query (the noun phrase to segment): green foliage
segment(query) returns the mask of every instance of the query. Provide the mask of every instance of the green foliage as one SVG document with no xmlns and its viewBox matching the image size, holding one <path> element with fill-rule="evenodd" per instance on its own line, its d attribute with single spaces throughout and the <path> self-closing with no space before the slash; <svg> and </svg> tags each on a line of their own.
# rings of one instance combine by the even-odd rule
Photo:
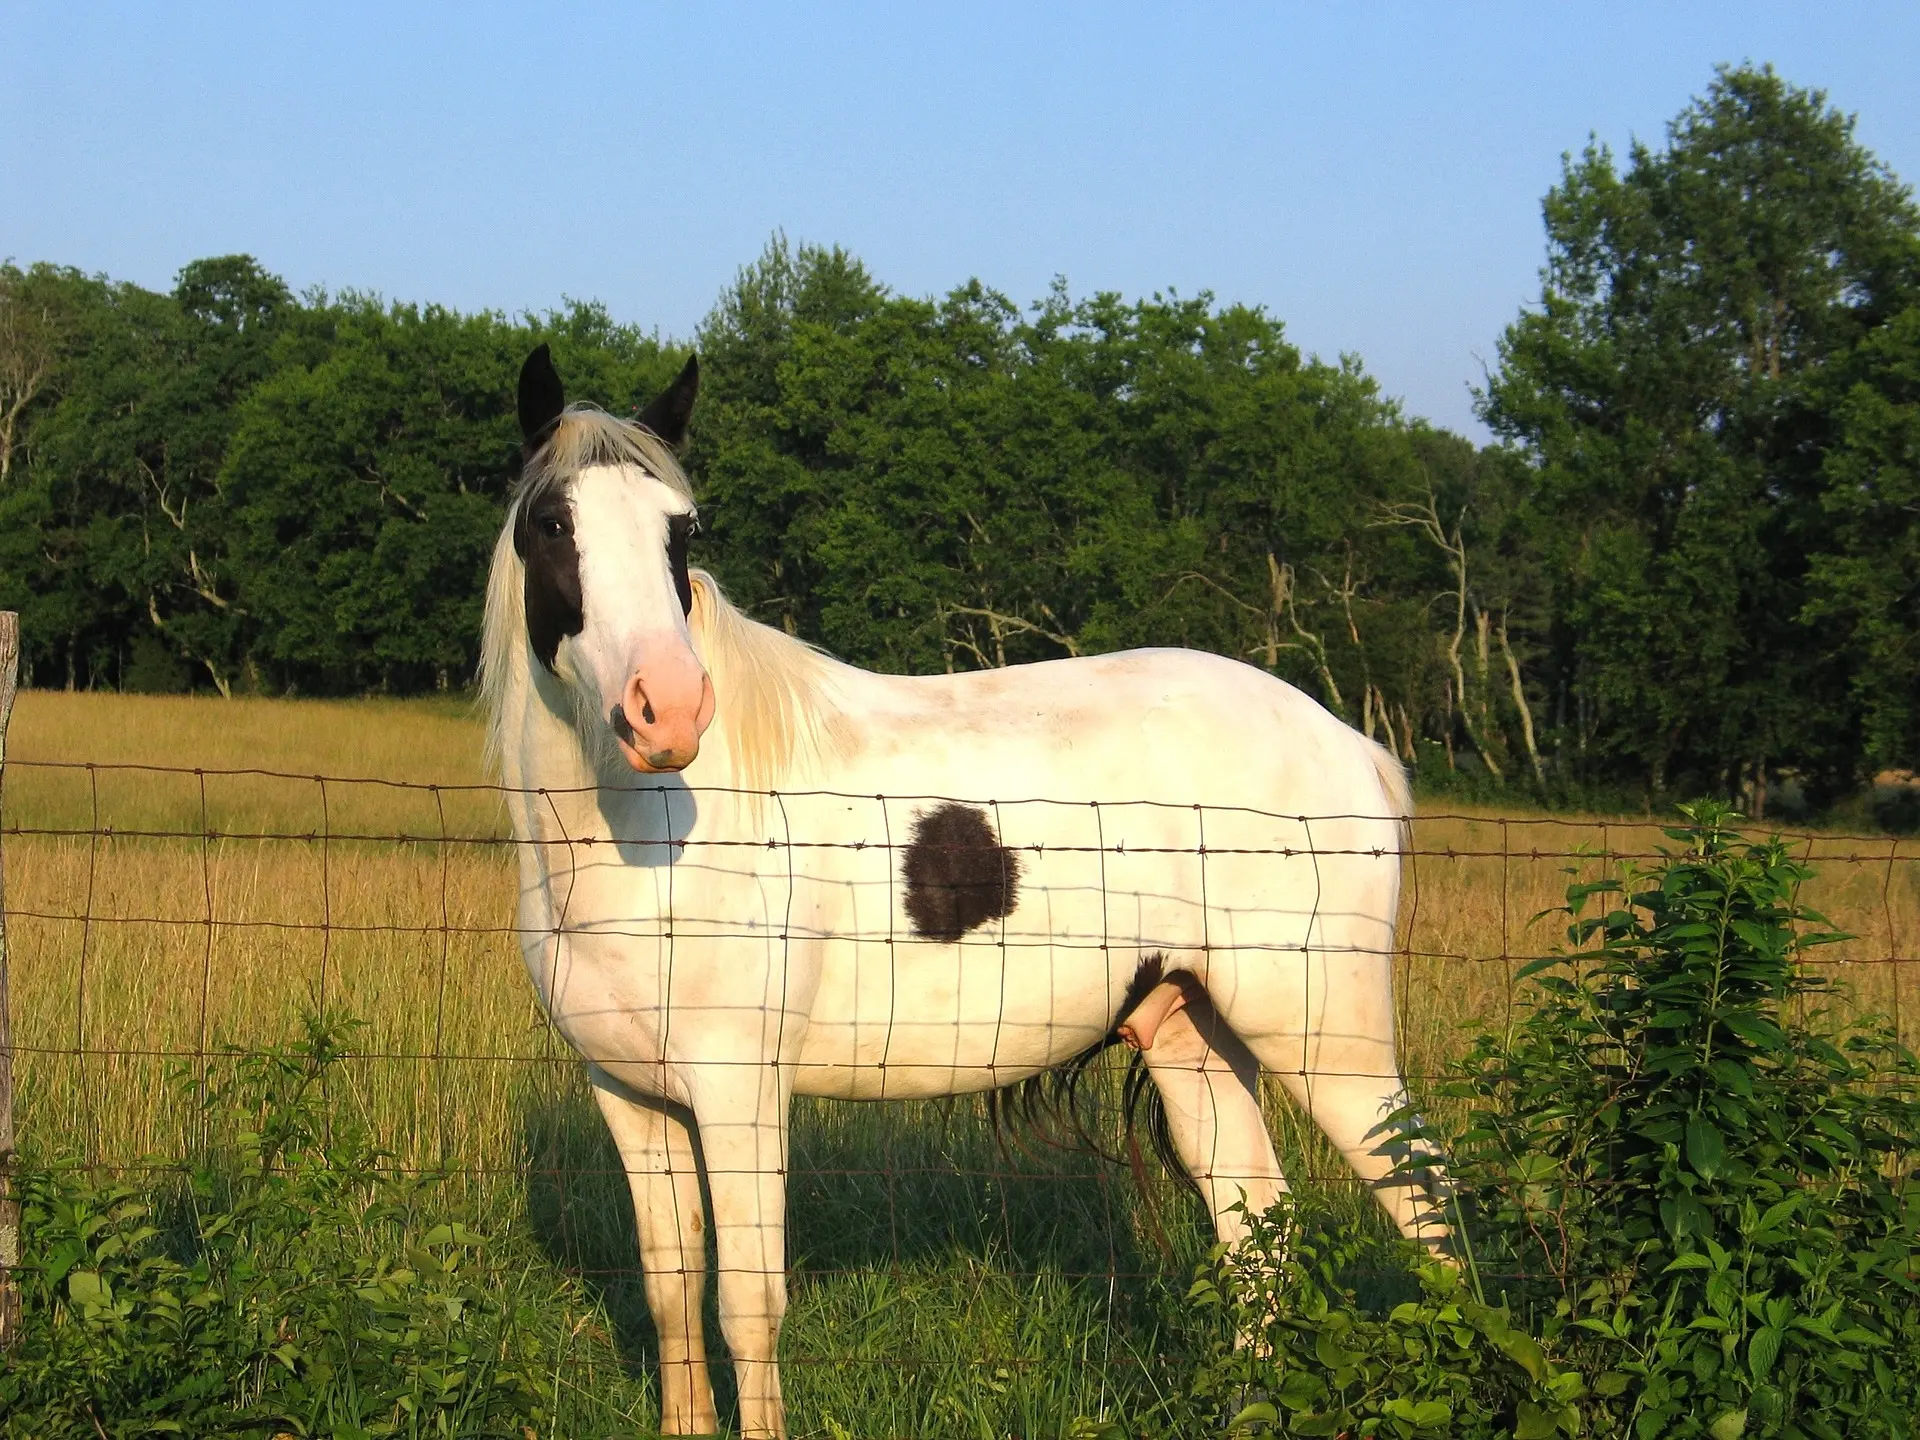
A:
<svg viewBox="0 0 1920 1440">
<path fill-rule="evenodd" d="M 24 310 L 43 319 L 56 359 L 21 416 L 9 479 L 0 490 L 0 603 L 22 612 L 25 662 L 37 683 L 127 688 L 217 687 L 334 692 L 444 689 L 472 678 L 486 567 L 519 459 L 512 398 L 517 367 L 538 337 L 551 340 L 576 395 L 624 412 L 666 383 L 676 360 L 652 337 L 612 323 L 602 307 L 578 303 L 534 321 L 314 293 L 298 300 L 247 256 L 192 262 L 167 296 L 42 264 L 24 272 L 0 266 L 0 323 Z M 0 324 L 0 359 L 17 326 Z"/>
<path fill-rule="evenodd" d="M 1232 1436 L 1361 1435 L 1407 1440 L 1508 1436 L 1541 1440 L 1582 1434 L 1577 1404 L 1585 1390 L 1580 1375 L 1556 1365 L 1506 1310 L 1476 1298 L 1461 1272 L 1401 1241 L 1384 1242 L 1351 1221 L 1332 1225 L 1309 1204 L 1289 1195 L 1265 1216 L 1248 1216 L 1249 1239 L 1238 1248 L 1218 1248 L 1189 1293 L 1191 1304 L 1216 1318 L 1214 1339 L 1190 1386 L 1191 1426 Z M 1418 1294 L 1380 1313 L 1362 1306 L 1342 1277 L 1362 1268 L 1410 1276 Z"/>
<path fill-rule="evenodd" d="M 1553 663 L 1574 698 L 1587 768 L 1641 780 L 1655 793 L 1681 786 L 1728 793 L 1741 775 L 1791 765 L 1824 794 L 1851 786 L 1866 765 L 1914 755 L 1901 721 L 1913 692 L 1913 667 L 1887 672 L 1884 628 L 1913 584 L 1899 568 L 1881 576 L 1881 545 L 1845 529 L 1850 516 L 1874 509 L 1873 482 L 1905 473 L 1898 433 L 1911 425 L 1885 327 L 1920 296 L 1920 217 L 1907 192 L 1853 137 L 1853 120 L 1766 69 L 1728 69 L 1672 123 L 1664 151 L 1635 143 L 1623 173 L 1600 145 L 1572 159 L 1544 204 L 1549 253 L 1540 305 L 1508 327 L 1482 408 L 1489 425 L 1522 448 L 1536 470 L 1534 504 L 1547 523 L 1559 629 Z M 1880 376 L 1857 394 L 1840 377 Z M 1862 750 L 1862 702 L 1875 717 Z M 1835 643 L 1852 629 L 1863 654 Z"/>
<path fill-rule="evenodd" d="M 1723 807 L 1699 805 L 1668 833 L 1679 846 L 1650 867 L 1568 886 L 1569 953 L 1530 965 L 1508 1030 L 1482 1036 L 1433 1099 L 1456 1119 L 1423 1130 L 1446 1153 L 1464 1270 L 1377 1231 L 1377 1217 L 1335 1217 L 1310 1196 L 1292 1195 L 1250 1225 L 1244 1246 L 1216 1249 L 1189 1292 L 1199 1362 L 1187 1394 L 1162 1412 L 1158 1434 L 1416 1436 L 1797 1438 L 1912 1437 L 1920 1388 L 1920 1064 L 1875 1023 L 1842 1027 L 1823 1006 L 1833 987 L 1804 966 L 1807 952 L 1837 937 L 1795 898 L 1808 873 L 1777 840 L 1746 843 Z M 1133 1432 L 1087 1425 L 1090 1438 Z"/>
<path fill-rule="evenodd" d="M 549 1318 L 484 1236 L 429 1216 L 434 1181 L 396 1176 L 340 1106 L 324 1104 L 323 1089 L 352 1027 L 315 1021 L 297 1046 L 235 1057 L 230 1079 L 207 1090 L 204 1114 L 217 1144 L 173 1186 L 100 1180 L 75 1167 L 29 1169 L 23 1178 L 25 1331 L 0 1378 L 0 1434 L 22 1437 L 191 1435 L 197 1437 L 499 1436 L 545 1431 L 554 1407 Z"/>
<path fill-rule="evenodd" d="M 245 656 L 266 684 L 336 690 L 372 685 L 415 688 L 469 672 L 481 615 L 480 596 L 518 443 L 510 383 L 526 333 L 487 315 L 463 318 L 431 306 L 423 312 L 349 298 L 305 318 L 323 325 L 325 348 L 311 362 L 286 365 L 252 391 L 240 407 L 220 477 L 231 516 L 223 550 L 226 569 L 256 631 Z"/>
<path fill-rule="evenodd" d="M 1528 967 L 1532 985 L 1507 1033 L 1483 1036 L 1443 1093 L 1472 1111 L 1463 1129 L 1444 1135 L 1483 1274 L 1514 1272 L 1507 1289 L 1551 1348 L 1588 1374 L 1593 1434 L 1910 1436 L 1920 1403 L 1920 1285 L 1915 1284 L 1920 1200 L 1913 1169 L 1920 1152 L 1920 1070 L 1887 1032 L 1870 1025 L 1844 1031 L 1822 1005 L 1832 987 L 1804 967 L 1805 952 L 1835 937 L 1794 898 L 1807 873 L 1779 841 L 1743 842 L 1723 809 L 1700 805 L 1669 835 L 1682 846 L 1649 870 L 1569 886 L 1570 953 Z"/>
<path fill-rule="evenodd" d="M 1007 298 L 971 282 L 937 302 L 891 296 L 844 252 L 776 242 L 723 299 L 699 336 L 710 378 L 690 460 L 710 522 L 716 570 L 735 598 L 767 619 L 881 669 L 917 671 L 996 665 L 1145 643 L 1187 643 L 1253 659 L 1342 701 L 1378 654 L 1402 703 L 1418 707 L 1430 648 L 1425 614 L 1365 594 L 1365 577 L 1392 572 L 1417 583 L 1427 559 L 1400 536 L 1368 528 L 1377 505 L 1416 486 L 1422 449 L 1445 441 L 1403 427 L 1359 371 L 1302 360 L 1274 319 L 1255 309 L 1162 297 L 1129 305 L 1108 294 L 1076 303 L 1059 287 L 1025 317 Z M 1361 591 L 1350 624 L 1330 579 L 1358 568 Z M 1282 564 L 1302 582 L 1276 599 L 1273 576 Z M 1310 641 L 1290 624 L 1307 615 Z"/>
<path fill-rule="evenodd" d="M 704 388 L 687 457 L 709 537 L 698 556 L 749 612 L 872 669 L 925 673 L 1169 643 L 1229 653 L 1300 685 L 1417 769 L 1428 789 L 1465 797 L 1660 802 L 1676 792 L 1745 795 L 1756 815 L 1778 780 L 1823 811 L 1888 768 L 1920 767 L 1920 537 L 1913 503 L 1920 452 L 1920 209 L 1823 95 L 1745 66 L 1721 71 L 1656 145 L 1570 156 L 1544 207 L 1548 255 L 1540 298 L 1507 329 L 1481 410 L 1502 444 L 1484 449 L 1401 415 L 1355 360 L 1304 357 L 1265 310 L 1199 296 L 1072 296 L 1063 283 L 1026 307 L 974 279 L 934 298 L 898 296 L 843 249 L 774 241 L 730 284 L 696 334 Z M 318 293 L 297 297 L 249 256 L 194 261 L 165 295 L 50 265 L 0 266 L 0 604 L 21 610 L 29 679 L 44 685 L 343 693 L 451 688 L 473 677 L 485 566 L 519 460 L 511 400 L 518 361 L 548 339 L 572 394 L 626 414 L 668 382 L 683 353 L 588 303 L 519 319 Z"/>
<path fill-rule="evenodd" d="M 1911 765 L 1920 752 L 1920 690 L 1916 690 L 1914 656 L 1920 649 L 1920 307 L 1918 303 L 1891 317 L 1821 379 L 1822 402 L 1834 422 L 1834 439 L 1822 462 L 1821 506 L 1831 530 L 1826 548 L 1811 558 L 1806 622 L 1844 639 L 1852 703 L 1858 706 L 1865 757 L 1872 766 Z"/>
</svg>

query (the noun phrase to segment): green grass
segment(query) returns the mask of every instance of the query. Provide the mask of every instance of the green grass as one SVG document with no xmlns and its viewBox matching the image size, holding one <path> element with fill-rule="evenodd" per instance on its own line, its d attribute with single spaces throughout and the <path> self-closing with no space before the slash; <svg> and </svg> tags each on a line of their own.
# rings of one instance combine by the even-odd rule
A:
<svg viewBox="0 0 1920 1440">
<path fill-rule="evenodd" d="M 580 1387 L 575 1434 L 627 1435 L 653 1411 L 651 1353 L 625 1183 L 577 1065 L 541 1021 L 510 936 L 512 885 L 499 804 L 482 788 L 479 721 L 458 703 L 234 701 L 26 693 L 8 742 L 5 857 L 21 1133 L 30 1149 L 136 1173 L 146 1157 L 179 1160 L 197 1143 L 196 1090 L 163 1083 L 170 1066 L 219 1077 L 218 1048 L 285 1042 L 322 1002 L 368 1023 L 333 1084 L 402 1167 L 450 1169 L 444 1200 L 499 1239 L 571 1348 L 553 1383 Z M 1077 1415 L 1142 1413 L 1183 1377 L 1181 1295 L 1207 1243 L 1195 1204 L 1163 1179 L 1138 1190 L 1130 1174 L 1074 1155 L 1001 1153 L 975 1099 L 944 1103 L 796 1106 L 789 1201 L 793 1299 L 782 1348 L 796 1434 L 937 1437 L 1060 1435 Z M 1651 849 L 1659 834 L 1643 820 L 1471 814 L 1420 821 L 1405 906 L 1399 992 L 1407 1069 L 1428 1075 L 1464 1047 L 1466 1022 L 1504 1017 L 1513 970 L 1558 940 L 1557 921 L 1534 918 L 1560 901 L 1573 848 Z M 1824 869 L 1810 900 L 1861 939 L 1830 954 L 1868 1007 L 1896 1015 L 1909 1044 L 1920 1038 L 1911 956 L 1920 919 L 1920 843 L 1808 835 L 1803 846 Z M 1373 1215 L 1329 1149 L 1275 1091 L 1268 1110 L 1295 1183 L 1321 1184 L 1344 1214 Z M 183 774 L 37 766 L 34 762 L 185 766 Z M 298 778 L 350 775 L 407 785 Z M 1093 1088 L 1113 1102 L 1112 1074 Z"/>
</svg>

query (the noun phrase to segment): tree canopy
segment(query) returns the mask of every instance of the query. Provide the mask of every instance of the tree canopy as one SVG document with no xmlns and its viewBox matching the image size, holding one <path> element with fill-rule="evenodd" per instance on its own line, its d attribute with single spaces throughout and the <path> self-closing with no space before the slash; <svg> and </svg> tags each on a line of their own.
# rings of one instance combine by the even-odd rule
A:
<svg viewBox="0 0 1920 1440">
<path fill-rule="evenodd" d="M 1758 778 L 1785 765 L 1830 791 L 1873 766 L 1914 763 L 1912 512 L 1898 497 L 1912 482 L 1913 393 L 1898 378 L 1910 371 L 1920 290 L 1920 220 L 1908 192 L 1855 141 L 1853 120 L 1766 69 L 1727 70 L 1671 125 L 1664 150 L 1635 144 L 1623 169 L 1598 145 L 1571 159 L 1544 205 L 1549 251 L 1540 304 L 1508 328 L 1484 400 L 1484 418 L 1526 457 L 1555 575 L 1553 665 L 1576 704 L 1577 743 L 1605 769 L 1644 774 L 1650 787 L 1726 788 L 1741 769 Z"/>
<path fill-rule="evenodd" d="M 1548 250 L 1540 297 L 1506 330 L 1480 405 L 1499 442 L 1486 448 L 1403 415 L 1356 361 L 1305 357 L 1265 310 L 1199 296 L 1075 296 L 1063 282 L 1025 306 L 973 279 L 936 298 L 897 295 L 842 248 L 771 242 L 723 294 L 695 336 L 705 384 L 686 461 L 702 500 L 704 562 L 749 611 L 863 665 L 906 672 L 987 666 L 1143 644 L 1199 645 L 1292 679 L 1427 773 L 1565 789 L 1746 791 L 1756 801 L 1783 774 L 1824 798 L 1920 757 L 1915 638 L 1920 604 L 1920 218 L 1907 191 L 1855 140 L 1852 119 L 1765 69 L 1723 70 L 1655 146 L 1571 155 L 1544 206 Z M 0 604 L 19 609 L 34 684 L 313 693 L 406 692 L 466 685 L 475 663 L 485 565 L 517 467 L 512 377 L 532 345 L 548 340 L 571 394 L 629 414 L 669 382 L 689 347 L 616 323 L 595 303 L 519 317 L 290 290 L 249 256 L 194 261 L 166 295 L 53 265 L 0 266 Z"/>
</svg>

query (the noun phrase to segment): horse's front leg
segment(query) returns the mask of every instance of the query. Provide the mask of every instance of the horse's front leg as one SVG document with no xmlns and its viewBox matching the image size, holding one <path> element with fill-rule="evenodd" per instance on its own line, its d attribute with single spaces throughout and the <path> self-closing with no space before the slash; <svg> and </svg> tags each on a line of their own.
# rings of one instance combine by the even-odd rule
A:
<svg viewBox="0 0 1920 1440">
<path fill-rule="evenodd" d="M 704 1066 L 692 1085 L 699 1138 L 712 1203 L 721 1326 L 737 1373 L 740 1433 L 749 1440 L 783 1440 L 787 1433 L 777 1357 L 779 1331 L 786 1307 L 785 1216 L 789 1084 L 783 1076 L 785 1068 L 763 1060 Z"/>
<path fill-rule="evenodd" d="M 697 1159 L 688 1111 L 667 1101 L 632 1094 L 595 1067 L 589 1066 L 595 1096 L 611 1132 L 632 1192 L 646 1294 L 657 1337 L 661 1378 L 661 1430 L 667 1435 L 713 1435 L 719 1428 L 704 1346 L 703 1305 L 705 1275 L 704 1212 Z"/>
</svg>

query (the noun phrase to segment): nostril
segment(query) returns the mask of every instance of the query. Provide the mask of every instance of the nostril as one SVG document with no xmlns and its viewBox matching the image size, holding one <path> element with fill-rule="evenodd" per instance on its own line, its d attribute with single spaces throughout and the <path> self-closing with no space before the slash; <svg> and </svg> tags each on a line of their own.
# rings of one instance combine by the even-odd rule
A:
<svg viewBox="0 0 1920 1440">
<path fill-rule="evenodd" d="M 616 703 L 610 710 L 608 718 L 610 726 L 618 738 L 630 745 L 634 742 L 634 733 L 622 706 Z M 651 724 L 651 715 L 647 719 Z"/>
<path fill-rule="evenodd" d="M 649 700 L 643 699 L 642 710 L 643 723 L 651 726 L 656 723 L 656 717 Z"/>
</svg>

